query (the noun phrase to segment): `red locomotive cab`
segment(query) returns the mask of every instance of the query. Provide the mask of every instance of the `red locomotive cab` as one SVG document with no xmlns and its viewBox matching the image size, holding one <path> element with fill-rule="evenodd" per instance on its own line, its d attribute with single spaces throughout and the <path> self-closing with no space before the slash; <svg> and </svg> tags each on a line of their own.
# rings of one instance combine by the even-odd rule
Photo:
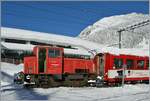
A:
<svg viewBox="0 0 150 101">
<path fill-rule="evenodd" d="M 38 50 L 38 57 L 37 55 L 38 63 L 38 73 L 41 74 L 62 74 L 62 58 L 63 50 L 62 48 L 50 47 L 39 47 Z"/>
<path fill-rule="evenodd" d="M 27 57 L 24 58 L 24 70 L 25 74 L 62 74 L 62 60 L 63 48 L 52 47 L 46 46 L 36 46 L 35 48 L 34 46 L 33 52 L 33 56 Z"/>
</svg>

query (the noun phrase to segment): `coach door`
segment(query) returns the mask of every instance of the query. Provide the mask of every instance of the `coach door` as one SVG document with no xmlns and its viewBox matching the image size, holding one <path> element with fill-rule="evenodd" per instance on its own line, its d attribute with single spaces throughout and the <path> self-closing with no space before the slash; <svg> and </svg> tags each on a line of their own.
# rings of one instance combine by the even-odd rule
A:
<svg viewBox="0 0 150 101">
<path fill-rule="evenodd" d="M 62 74 L 62 64 L 63 66 L 62 57 L 62 49 L 60 48 L 49 48 L 48 51 L 48 67 L 47 72 L 51 74 Z"/>
<path fill-rule="evenodd" d="M 38 69 L 39 73 L 44 73 L 46 68 L 46 48 L 39 48 L 38 55 Z"/>
<path fill-rule="evenodd" d="M 104 54 L 99 54 L 99 72 L 100 70 L 99 75 L 103 77 L 104 75 Z"/>
</svg>

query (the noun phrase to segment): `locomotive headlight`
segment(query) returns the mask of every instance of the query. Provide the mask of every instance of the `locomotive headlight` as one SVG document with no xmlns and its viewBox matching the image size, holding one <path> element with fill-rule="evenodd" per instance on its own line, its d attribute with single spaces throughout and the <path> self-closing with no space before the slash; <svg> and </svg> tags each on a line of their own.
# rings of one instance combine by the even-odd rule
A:
<svg viewBox="0 0 150 101">
<path fill-rule="evenodd" d="M 103 78 L 103 76 L 97 76 L 97 79 L 102 80 Z"/>
<path fill-rule="evenodd" d="M 31 77 L 32 76 L 28 75 L 27 74 L 26 79 L 31 79 Z"/>
</svg>

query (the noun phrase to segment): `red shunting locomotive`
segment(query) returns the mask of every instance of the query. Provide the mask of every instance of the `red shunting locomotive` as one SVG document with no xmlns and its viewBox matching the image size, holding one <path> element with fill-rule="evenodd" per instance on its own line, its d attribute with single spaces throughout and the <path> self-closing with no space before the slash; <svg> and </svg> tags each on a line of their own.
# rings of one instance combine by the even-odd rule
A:
<svg viewBox="0 0 150 101">
<path fill-rule="evenodd" d="M 19 74 L 23 75 L 22 78 L 22 82 L 26 85 L 33 85 L 37 87 L 48 86 L 48 87 L 63 86 L 86 86 L 90 83 L 91 83 L 98 86 L 101 85 L 109 85 L 117 84 L 121 83 L 123 75 L 123 73 L 125 78 L 124 80 L 129 83 L 136 82 L 148 82 L 149 78 L 149 73 L 148 69 L 149 65 L 149 60 L 148 56 L 123 55 L 125 54 L 116 55 L 108 53 L 101 53 L 97 54 L 92 58 L 91 59 L 90 55 L 82 54 L 84 55 L 74 54 L 66 54 L 64 48 L 45 46 L 35 46 L 33 50 L 33 56 L 25 57 L 24 58 L 24 71 L 19 73 Z"/>
</svg>

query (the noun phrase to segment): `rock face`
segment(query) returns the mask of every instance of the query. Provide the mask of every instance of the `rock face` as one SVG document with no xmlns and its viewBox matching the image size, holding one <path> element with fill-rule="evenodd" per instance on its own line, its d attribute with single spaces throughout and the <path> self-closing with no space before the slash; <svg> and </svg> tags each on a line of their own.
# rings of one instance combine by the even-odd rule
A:
<svg viewBox="0 0 150 101">
<path fill-rule="evenodd" d="M 150 15 L 146 14 L 130 13 L 132 14 L 119 15 L 108 17 L 106 17 L 100 20 L 93 24 L 94 25 L 89 26 L 82 31 L 78 37 L 82 38 L 83 39 L 88 40 L 102 44 L 109 45 L 107 46 L 114 44 L 118 44 L 118 36 L 119 36 L 117 32 L 118 29 L 127 27 L 128 26 L 133 25 L 146 20 L 150 19 Z M 150 39 L 150 24 L 145 26 L 132 30 L 134 31 L 128 31 L 122 32 L 122 47 L 127 48 L 133 48 L 138 47 L 142 48 L 141 43 L 142 42 Z M 114 47 L 119 47 L 116 45 L 114 45 Z M 140 47 L 139 45 L 140 43 Z M 145 45 L 144 46 L 145 48 Z"/>
</svg>

